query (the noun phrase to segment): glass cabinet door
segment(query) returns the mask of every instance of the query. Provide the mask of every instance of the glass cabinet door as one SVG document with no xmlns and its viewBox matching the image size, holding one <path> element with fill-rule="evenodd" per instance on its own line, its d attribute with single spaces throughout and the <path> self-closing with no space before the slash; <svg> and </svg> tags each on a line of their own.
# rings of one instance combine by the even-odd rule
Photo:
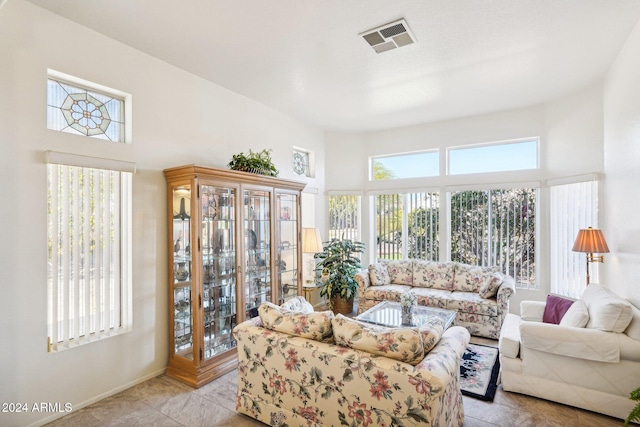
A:
<svg viewBox="0 0 640 427">
<path fill-rule="evenodd" d="M 235 188 L 221 188 L 210 185 L 200 185 L 201 207 L 201 241 L 203 293 L 202 303 L 204 340 L 203 347 L 203 359 L 207 359 L 237 346 L 231 332 L 237 322 L 236 313 L 236 258 L 235 235 Z"/>
<path fill-rule="evenodd" d="M 246 265 L 244 279 L 246 319 L 258 316 L 258 306 L 265 301 L 271 301 L 271 275 L 270 266 L 271 262 L 270 251 L 271 234 L 270 223 L 270 211 L 271 195 L 269 191 L 245 189 L 243 193 L 244 208 L 245 250 L 244 257 Z"/>
<path fill-rule="evenodd" d="M 190 214 L 191 204 L 191 187 L 187 185 L 173 187 L 173 219 L 172 230 L 173 252 L 173 285 L 174 353 L 193 361 L 193 302 L 192 298 L 193 284 L 191 278 L 192 257 L 191 248 L 191 218 Z"/>
<path fill-rule="evenodd" d="M 279 304 L 294 296 L 298 295 L 298 243 L 298 221 L 297 214 L 298 194 L 277 193 L 276 198 L 277 213 L 276 224 L 277 243 L 276 246 L 276 260 L 278 284 L 277 283 L 278 300 Z"/>
</svg>

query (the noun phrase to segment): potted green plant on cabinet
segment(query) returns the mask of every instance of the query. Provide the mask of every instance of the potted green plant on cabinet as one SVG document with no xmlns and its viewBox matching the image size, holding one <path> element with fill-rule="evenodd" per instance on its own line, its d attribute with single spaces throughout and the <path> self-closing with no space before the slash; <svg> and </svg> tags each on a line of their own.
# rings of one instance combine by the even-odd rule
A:
<svg viewBox="0 0 640 427">
<path fill-rule="evenodd" d="M 360 260 L 356 255 L 364 252 L 365 247 L 364 243 L 347 239 L 339 239 L 335 238 L 330 241 L 323 243 L 323 252 L 315 254 L 315 258 L 319 260 L 316 269 L 321 271 L 325 279 L 324 283 L 321 289 L 321 295 L 327 298 L 328 304 L 330 309 L 337 313 L 347 314 L 352 312 L 354 299 L 357 292 L 357 283 L 354 277 L 361 268 Z"/>
</svg>

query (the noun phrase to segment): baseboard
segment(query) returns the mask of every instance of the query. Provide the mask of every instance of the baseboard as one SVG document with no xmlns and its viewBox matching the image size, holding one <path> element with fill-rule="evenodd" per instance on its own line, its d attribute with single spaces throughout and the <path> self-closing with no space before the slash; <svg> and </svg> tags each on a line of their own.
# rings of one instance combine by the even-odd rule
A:
<svg viewBox="0 0 640 427">
<path fill-rule="evenodd" d="M 73 403 L 73 411 L 70 413 L 57 413 L 37 421 L 27 426 L 28 427 L 39 427 L 70 414 L 74 412 L 90 405 L 127 389 L 141 383 L 156 377 L 165 373 L 165 367 L 163 369 L 153 372 L 135 380 L 96 396 L 80 403 Z"/>
</svg>

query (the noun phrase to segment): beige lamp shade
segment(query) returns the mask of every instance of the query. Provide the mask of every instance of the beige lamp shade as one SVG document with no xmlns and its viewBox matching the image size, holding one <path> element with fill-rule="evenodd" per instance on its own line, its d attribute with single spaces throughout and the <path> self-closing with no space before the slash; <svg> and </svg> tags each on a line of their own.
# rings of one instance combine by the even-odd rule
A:
<svg viewBox="0 0 640 427">
<path fill-rule="evenodd" d="M 599 229 L 594 229 L 590 227 L 588 228 L 579 230 L 572 251 L 576 252 L 593 253 L 609 253 L 609 249 L 603 235 L 602 231 Z"/>
<path fill-rule="evenodd" d="M 319 230 L 316 228 L 302 228 L 302 253 L 315 253 L 322 252 L 323 248 Z"/>
</svg>

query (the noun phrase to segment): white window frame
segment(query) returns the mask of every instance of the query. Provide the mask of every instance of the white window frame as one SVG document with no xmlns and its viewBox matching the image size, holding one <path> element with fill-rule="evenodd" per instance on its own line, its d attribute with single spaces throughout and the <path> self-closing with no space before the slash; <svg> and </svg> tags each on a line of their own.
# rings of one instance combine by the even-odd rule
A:
<svg viewBox="0 0 640 427">
<path fill-rule="evenodd" d="M 47 295 L 48 343 L 49 351 L 60 351 L 130 331 L 132 326 L 132 175 L 135 171 L 135 163 L 48 151 L 46 154 L 49 174 L 48 187 L 48 278 Z M 96 178 L 114 172 L 114 180 L 120 184 L 109 190 L 111 178 L 93 186 L 92 192 L 87 184 L 81 188 L 80 177 L 82 173 L 85 178 L 92 172 Z M 104 250 L 90 252 L 90 245 L 97 246 L 96 239 L 90 239 L 88 230 L 93 227 L 94 235 L 103 236 L 99 244 Z M 112 193 L 115 197 L 113 205 L 104 203 L 101 209 L 91 209 L 91 198 L 94 204 L 109 200 Z M 57 179 L 60 171 L 67 184 Z M 108 221 L 110 225 L 101 227 L 103 221 Z M 74 203 L 70 191 L 76 194 Z M 82 246 L 79 236 L 84 236 Z"/>
</svg>

